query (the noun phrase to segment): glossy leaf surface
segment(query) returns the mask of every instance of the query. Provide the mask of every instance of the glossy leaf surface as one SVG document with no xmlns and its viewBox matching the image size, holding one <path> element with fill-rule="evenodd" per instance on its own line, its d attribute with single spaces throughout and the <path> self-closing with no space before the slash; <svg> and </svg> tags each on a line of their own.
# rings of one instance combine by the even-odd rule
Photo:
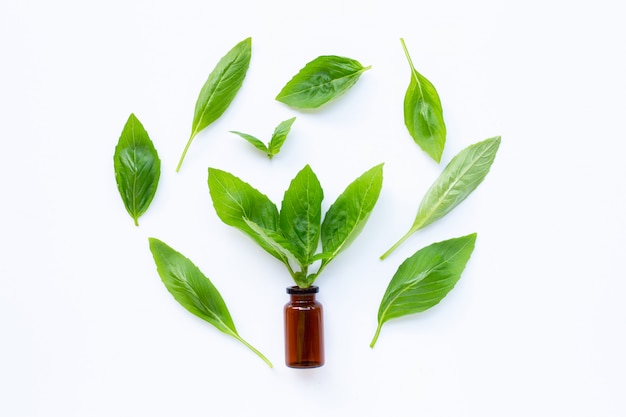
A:
<svg viewBox="0 0 626 417">
<path fill-rule="evenodd" d="M 208 186 L 215 210 L 219 218 L 226 224 L 238 228 L 253 239 L 268 252 L 279 259 L 284 258 L 248 225 L 247 220 L 259 225 L 262 229 L 278 232 L 279 228 L 279 216 L 277 207 L 269 198 L 247 183 L 227 172 L 213 168 L 208 168 Z"/>
<path fill-rule="evenodd" d="M 291 241 L 285 238 L 280 232 L 263 228 L 257 224 L 247 219 L 243 219 L 246 223 L 258 236 L 261 239 L 269 246 L 281 255 L 281 260 L 287 265 L 296 264 L 300 262 L 296 256 L 298 252 L 298 247 L 294 245 Z"/>
<path fill-rule="evenodd" d="M 242 85 L 249 67 L 251 56 L 251 38 L 247 38 L 236 45 L 225 55 L 221 58 L 203 86 L 196 103 L 190 138 L 188 140 L 176 170 L 179 171 L 191 143 L 197 134 L 220 117 L 230 105 Z"/>
<path fill-rule="evenodd" d="M 275 129 L 268 146 L 268 155 L 271 159 L 274 155 L 278 154 L 284 143 L 285 142 L 293 124 L 296 118 L 294 117 L 281 122 Z"/>
<path fill-rule="evenodd" d="M 134 114 L 131 114 L 124 127 L 114 153 L 114 167 L 116 183 L 125 207 L 127 211 L 134 220 L 135 225 L 138 225 L 138 219 L 148 208 L 156 193 L 160 174 L 160 161 L 157 152 L 144 127 Z"/>
<path fill-rule="evenodd" d="M 364 67 L 357 61 L 349 58 L 336 56 L 321 56 L 306 64 L 282 89 L 275 99 L 292 107 L 302 109 L 310 109 L 317 108 L 324 104 L 345 94 L 358 80 L 362 73 L 372 67 Z"/>
<path fill-rule="evenodd" d="M 382 299 L 378 313 L 378 327 L 370 346 L 374 347 L 384 323 L 391 319 L 424 311 L 439 303 L 453 288 L 460 278 L 474 249 L 476 237 L 476 233 L 465 236 L 435 243 L 420 250 L 403 262 L 391 280 Z"/>
<path fill-rule="evenodd" d="M 309 264 L 319 245 L 323 194 L 322 188 L 317 177 L 309 165 L 306 165 L 291 182 L 289 187 L 284 195 L 280 212 L 280 228 L 285 237 L 293 243 L 297 249 L 296 255 L 303 268 Z"/>
<path fill-rule="evenodd" d="M 150 247 L 157 269 L 162 281 L 170 293 L 182 306 L 195 315 L 213 325 L 220 331 L 237 339 L 259 356 L 271 367 L 271 362 L 263 355 L 239 336 L 229 311 L 220 293 L 210 280 L 187 258 L 163 242 L 154 238 L 149 238 Z"/>
<path fill-rule="evenodd" d="M 501 141 L 500 135 L 471 145 L 461 151 L 454 157 L 427 191 L 420 204 L 415 220 L 409 231 L 391 248 L 380 258 L 385 258 L 412 234 L 446 215 L 469 196 L 486 177 L 494 160 Z"/>
<path fill-rule="evenodd" d="M 403 40 L 401 40 L 411 71 L 411 80 L 405 95 L 404 104 L 404 118 L 406 127 L 416 143 L 433 159 L 437 162 L 440 162 L 446 139 L 446 128 L 444 120 L 442 107 L 439 96 L 433 84 L 416 70 Z"/>
<path fill-rule="evenodd" d="M 331 255 L 322 262 L 324 266 L 338 254 L 349 246 L 361 232 L 367 221 L 376 203 L 382 188 L 383 174 L 383 164 L 379 164 L 367 171 L 350 184 L 331 206 L 325 215 L 321 230 L 321 237 L 323 252 Z"/>
</svg>

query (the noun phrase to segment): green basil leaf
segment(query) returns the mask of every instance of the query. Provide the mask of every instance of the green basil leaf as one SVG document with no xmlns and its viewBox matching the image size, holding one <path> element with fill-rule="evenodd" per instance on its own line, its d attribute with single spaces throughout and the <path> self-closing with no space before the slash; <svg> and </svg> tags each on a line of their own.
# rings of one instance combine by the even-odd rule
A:
<svg viewBox="0 0 626 417">
<path fill-rule="evenodd" d="M 294 253 L 303 267 L 308 266 L 319 245 L 323 191 L 318 179 L 310 166 L 306 165 L 291 182 L 289 187 L 284 195 L 280 212 L 280 229 L 283 234 L 297 249 Z"/>
<path fill-rule="evenodd" d="M 272 368 L 271 362 L 265 356 L 239 336 L 225 302 L 217 289 L 209 279 L 190 260 L 161 241 L 155 238 L 149 238 L 150 248 L 159 274 L 166 288 L 179 303 L 190 312 L 211 324 L 224 333 L 238 340 L 250 349 L 262 359 Z"/>
<path fill-rule="evenodd" d="M 304 109 L 316 108 L 344 94 L 356 83 L 363 72 L 371 68 L 362 66 L 358 61 L 348 58 L 336 56 L 320 56 L 307 64 L 285 85 L 275 99 L 295 108 Z"/>
<path fill-rule="evenodd" d="M 236 131 L 231 131 L 229 132 L 237 135 L 241 137 L 250 143 L 254 146 L 259 150 L 269 155 L 270 153 L 268 152 L 270 152 L 268 148 L 262 141 L 255 137 L 251 135 L 244 133 Z"/>
<path fill-rule="evenodd" d="M 488 173 L 494 160 L 502 138 L 498 136 L 471 145 L 460 152 L 452 159 L 423 197 L 413 224 L 409 231 L 380 258 L 384 259 L 399 246 L 412 234 L 446 215 L 470 195 L 484 179 Z"/>
<path fill-rule="evenodd" d="M 453 288 L 458 281 L 474 249 L 476 237 L 476 233 L 436 243 L 421 249 L 402 263 L 391 280 L 382 299 L 378 313 L 378 327 L 370 346 L 374 347 L 384 323 L 391 319 L 424 311 L 439 303 Z"/>
<path fill-rule="evenodd" d="M 294 122 L 296 118 L 294 116 L 293 118 L 283 121 L 275 128 L 268 146 L 268 155 L 271 159 L 274 155 L 278 154 L 287 137 Z"/>
<path fill-rule="evenodd" d="M 237 228 L 247 234 L 269 253 L 283 262 L 283 256 L 279 253 L 253 230 L 250 227 L 246 219 L 258 225 L 264 229 L 279 232 L 279 216 L 277 207 L 270 199 L 247 183 L 227 172 L 212 168 L 208 168 L 208 184 L 211 198 L 218 217 L 226 224 Z"/>
<path fill-rule="evenodd" d="M 299 261 L 295 254 L 298 249 L 288 240 L 281 234 L 273 230 L 265 229 L 248 219 L 244 219 L 244 220 L 251 230 L 257 234 L 258 238 L 262 240 L 278 254 L 280 255 L 280 259 L 285 265 L 289 265 L 292 263 L 299 263 Z"/>
<path fill-rule="evenodd" d="M 179 171 L 191 143 L 197 134 L 220 117 L 230 105 L 242 85 L 249 67 L 251 56 L 251 38 L 247 38 L 236 45 L 225 55 L 221 58 L 203 86 L 196 103 L 191 134 L 182 154 L 176 170 Z"/>
<path fill-rule="evenodd" d="M 432 83 L 423 76 L 415 69 L 403 39 L 401 39 L 402 45 L 411 69 L 411 80 L 405 95 L 404 104 L 404 118 L 406 127 L 416 143 L 432 158 L 437 162 L 440 162 L 446 139 L 446 127 L 444 121 L 442 107 L 438 93 Z"/>
<path fill-rule="evenodd" d="M 130 216 L 134 219 L 134 223 L 138 226 L 138 219 L 148 208 L 156 192 L 160 175 L 160 161 L 157 152 L 144 127 L 134 114 L 130 114 L 115 149 L 114 156 L 114 167 L 116 183 L 125 207 Z"/>
<path fill-rule="evenodd" d="M 348 247 L 361 232 L 367 221 L 376 203 L 382 187 L 383 173 L 383 164 L 379 164 L 367 171 L 349 185 L 331 206 L 325 215 L 321 230 L 321 236 L 323 252 L 332 255 L 322 261 L 322 268 L 341 252 Z"/>
</svg>

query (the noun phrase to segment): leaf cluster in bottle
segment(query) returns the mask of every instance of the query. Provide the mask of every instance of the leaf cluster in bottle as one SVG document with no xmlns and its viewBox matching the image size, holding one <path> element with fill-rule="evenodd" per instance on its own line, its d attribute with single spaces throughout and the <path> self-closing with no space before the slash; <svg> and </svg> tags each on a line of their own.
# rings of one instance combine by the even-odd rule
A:
<svg viewBox="0 0 626 417">
<path fill-rule="evenodd" d="M 309 287 L 324 269 L 337 255 L 348 247 L 361 232 L 367 221 L 379 196 L 382 185 L 382 163 L 368 170 L 350 184 L 329 208 L 322 221 L 322 203 L 324 193 L 317 177 L 309 165 L 305 166 L 294 178 L 285 192 L 280 209 L 263 193 L 232 174 L 215 168 L 209 168 L 208 183 L 210 194 L 218 217 L 226 224 L 237 228 L 254 240 L 262 248 L 285 265 L 296 284 L 303 289 Z M 320 261 L 319 269 L 313 271 L 309 270 L 315 261 Z M 321 252 L 317 251 L 321 243 Z"/>
</svg>

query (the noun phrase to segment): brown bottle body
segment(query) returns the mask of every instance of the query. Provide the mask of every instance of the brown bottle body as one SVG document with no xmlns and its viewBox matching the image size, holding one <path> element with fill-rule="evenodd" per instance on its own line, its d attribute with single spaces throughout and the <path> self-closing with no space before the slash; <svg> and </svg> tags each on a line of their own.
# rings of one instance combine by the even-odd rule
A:
<svg viewBox="0 0 626 417">
<path fill-rule="evenodd" d="M 315 285 L 307 288 L 291 287 L 287 288 L 287 292 L 290 296 L 290 301 L 284 306 L 285 334 L 285 362 L 288 367 L 297 368 L 310 368 L 321 367 L 324 363 L 323 307 L 316 299 L 316 294 L 319 289 Z"/>
</svg>

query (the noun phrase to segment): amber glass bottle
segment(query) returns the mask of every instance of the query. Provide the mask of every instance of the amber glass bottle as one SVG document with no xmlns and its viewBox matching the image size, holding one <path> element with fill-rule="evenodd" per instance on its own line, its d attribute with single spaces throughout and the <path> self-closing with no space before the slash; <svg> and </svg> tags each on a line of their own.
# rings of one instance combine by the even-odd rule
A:
<svg viewBox="0 0 626 417">
<path fill-rule="evenodd" d="M 323 307 L 316 299 L 316 294 L 320 289 L 316 286 L 302 288 L 295 286 L 287 288 L 287 292 L 290 296 L 290 300 L 284 307 L 285 331 L 285 359 L 287 367 L 298 368 L 310 368 L 319 367 L 324 364 Z"/>
</svg>

